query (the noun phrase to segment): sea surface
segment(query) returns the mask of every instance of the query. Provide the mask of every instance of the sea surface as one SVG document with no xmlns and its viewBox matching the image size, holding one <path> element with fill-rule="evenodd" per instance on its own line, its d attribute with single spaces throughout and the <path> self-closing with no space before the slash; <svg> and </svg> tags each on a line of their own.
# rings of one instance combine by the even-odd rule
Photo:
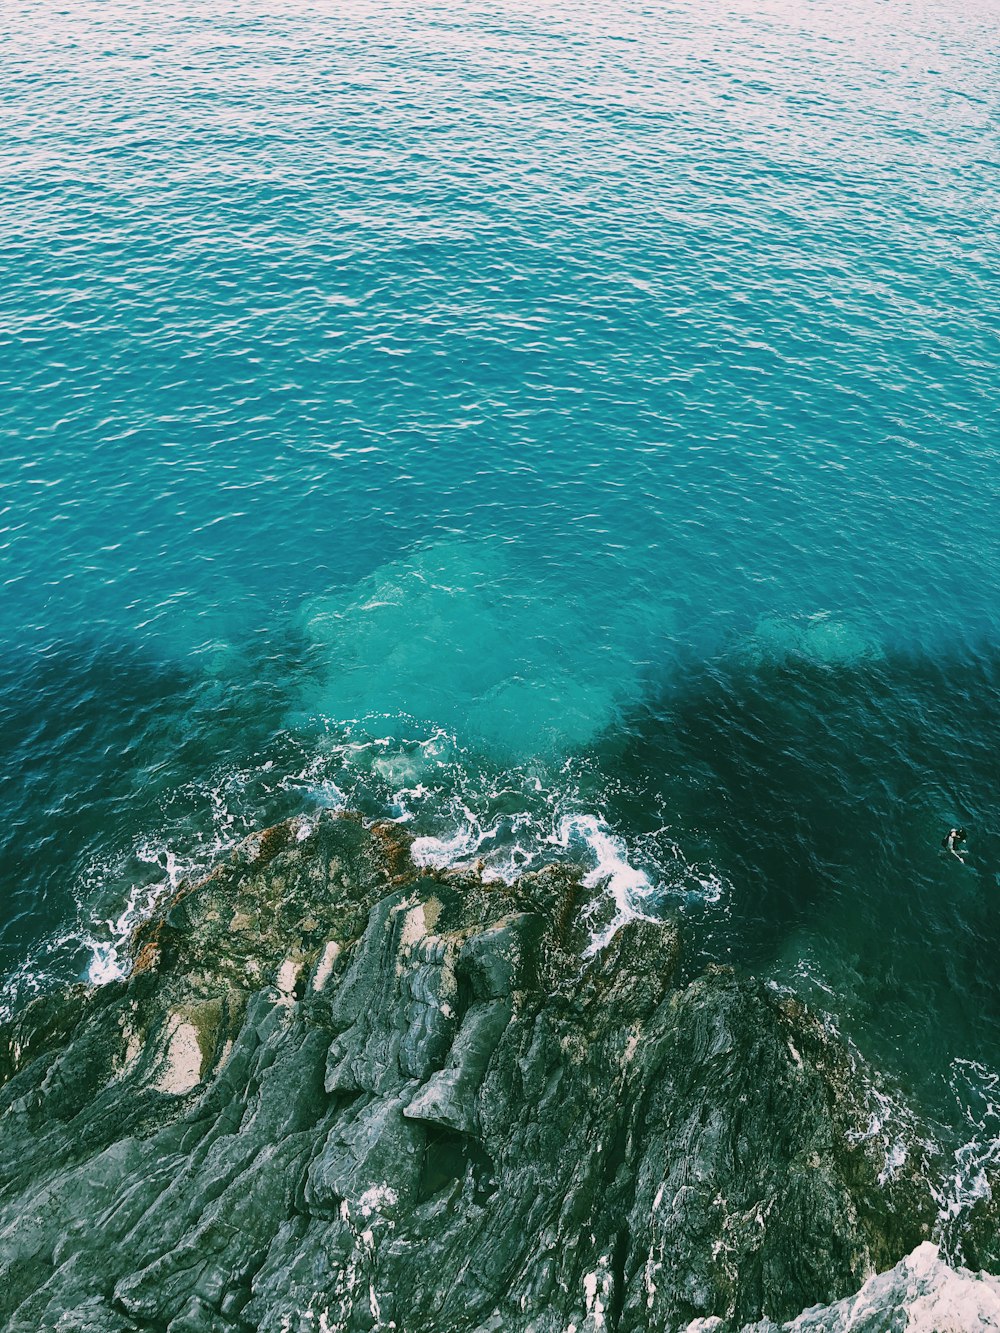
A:
<svg viewBox="0 0 1000 1333">
<path fill-rule="evenodd" d="M 407 822 L 428 864 L 476 862 L 504 877 L 557 858 L 578 864 L 618 913 L 682 914 L 691 969 L 720 960 L 794 990 L 846 1036 L 955 1154 L 955 1186 L 942 1215 L 959 1213 L 1000 1159 L 1000 246 L 998 6 L 978 0 L 619 0 L 603 3 L 221 0 L 26 0 L 0 14 L 0 969 L 6 1009 L 59 980 L 119 976 L 127 931 L 158 897 L 255 826 L 330 803 Z M 941 836 L 956 822 L 969 831 L 965 862 L 941 852 Z"/>
</svg>

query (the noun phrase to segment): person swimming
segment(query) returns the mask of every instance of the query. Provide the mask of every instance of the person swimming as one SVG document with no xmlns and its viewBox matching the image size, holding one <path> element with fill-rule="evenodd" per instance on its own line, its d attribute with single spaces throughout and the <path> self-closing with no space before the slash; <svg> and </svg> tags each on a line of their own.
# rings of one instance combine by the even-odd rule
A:
<svg viewBox="0 0 1000 1333">
<path fill-rule="evenodd" d="M 941 844 L 944 849 L 961 861 L 963 857 L 958 845 L 966 841 L 966 833 L 963 827 L 952 827 L 942 840 Z"/>
</svg>

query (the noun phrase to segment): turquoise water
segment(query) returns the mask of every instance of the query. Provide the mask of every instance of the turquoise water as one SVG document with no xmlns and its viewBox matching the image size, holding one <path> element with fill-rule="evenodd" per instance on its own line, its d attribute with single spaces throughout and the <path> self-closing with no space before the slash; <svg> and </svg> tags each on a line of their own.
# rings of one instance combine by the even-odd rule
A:
<svg viewBox="0 0 1000 1333">
<path fill-rule="evenodd" d="M 503 876 L 556 857 L 574 860 L 625 910 L 683 912 L 692 967 L 720 958 L 794 988 L 831 1017 L 921 1107 L 978 1147 L 966 1186 L 996 1146 L 991 1093 L 1000 1064 L 1000 830 L 996 816 L 1000 707 L 997 114 L 995 7 L 973 3 L 513 4 L 132 3 L 83 1 L 62 9 L 31 2 L 5 15 L 0 90 L 0 644 L 0 957 L 9 1003 L 60 976 L 113 976 L 127 928 L 158 894 L 252 827 L 320 802 L 408 821 L 428 862 L 477 861 Z M 943 857 L 938 842 L 954 820 L 969 828 L 967 864 Z"/>
</svg>

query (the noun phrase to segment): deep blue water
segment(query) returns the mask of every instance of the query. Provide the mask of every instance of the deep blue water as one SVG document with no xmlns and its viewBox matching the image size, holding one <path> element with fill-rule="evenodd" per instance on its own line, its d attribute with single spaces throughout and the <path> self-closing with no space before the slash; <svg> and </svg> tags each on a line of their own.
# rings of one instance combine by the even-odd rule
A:
<svg viewBox="0 0 1000 1333">
<path fill-rule="evenodd" d="M 996 1149 L 1000 1021 L 1000 668 L 998 92 L 996 6 L 984 3 L 522 4 L 135 3 L 83 0 L 63 9 L 32 2 L 4 15 L 0 94 L 0 957 L 8 1002 L 57 977 L 113 974 L 116 944 L 150 899 L 250 828 L 321 801 L 409 820 L 428 860 L 484 859 L 494 873 L 569 856 L 624 905 L 686 914 L 691 965 L 720 958 L 793 987 L 835 1021 L 917 1104 L 981 1145 L 965 1184 Z M 955 820 L 970 830 L 966 864 L 942 856 L 938 841 Z"/>
</svg>

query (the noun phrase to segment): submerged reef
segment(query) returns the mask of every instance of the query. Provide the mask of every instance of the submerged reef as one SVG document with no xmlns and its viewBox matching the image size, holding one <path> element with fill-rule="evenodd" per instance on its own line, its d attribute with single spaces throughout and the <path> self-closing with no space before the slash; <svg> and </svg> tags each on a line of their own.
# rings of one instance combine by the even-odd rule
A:
<svg viewBox="0 0 1000 1333">
<path fill-rule="evenodd" d="M 893 1127 L 873 1121 L 858 1061 L 799 1004 L 722 967 L 685 979 L 677 924 L 632 921 L 590 958 L 586 889 L 566 870 L 539 871 L 511 885 L 414 866 L 402 830 L 327 813 L 290 821 L 247 839 L 201 883 L 183 886 L 135 935 L 130 977 L 97 989 L 79 987 L 34 1001 L 0 1032 L 0 1327 L 11 1333 L 53 1328 L 75 1333 L 295 1333 L 391 1329 L 420 1333 L 617 1333 L 782 1323 L 809 1306 L 839 1302 L 929 1239 L 935 1216 L 935 1163 L 915 1136 L 901 1164 Z M 905 1315 L 905 1284 L 974 1284 L 986 1328 L 997 1285 L 952 1272 L 926 1244 L 882 1285 Z M 833 1306 L 794 1328 L 845 1328 Z"/>
</svg>

